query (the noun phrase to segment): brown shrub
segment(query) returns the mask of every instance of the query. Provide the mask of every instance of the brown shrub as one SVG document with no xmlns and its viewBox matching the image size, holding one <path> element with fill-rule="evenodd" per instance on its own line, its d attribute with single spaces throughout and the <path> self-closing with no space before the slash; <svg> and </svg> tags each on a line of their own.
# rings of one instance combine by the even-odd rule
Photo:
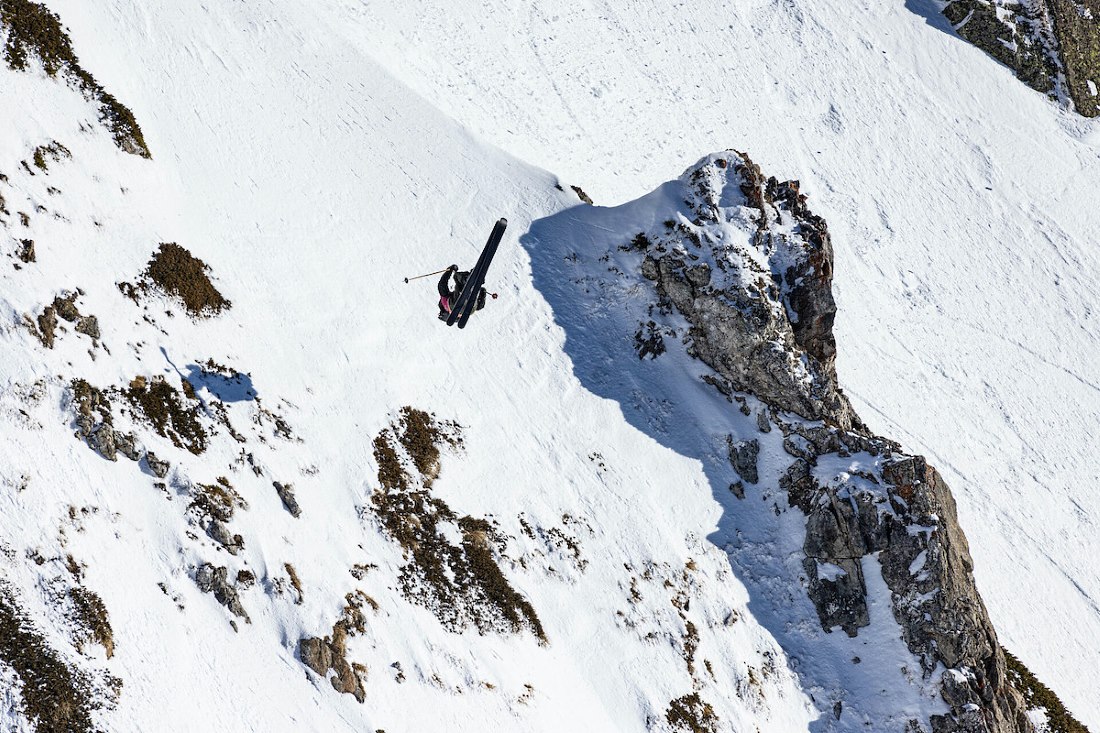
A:
<svg viewBox="0 0 1100 733">
<path fill-rule="evenodd" d="M 24 0 L 3 0 L 0 4 L 0 26 L 6 28 L 8 37 L 4 50 L 4 59 L 13 70 L 26 70 L 31 56 L 38 56 L 49 76 L 57 76 L 59 72 L 65 72 L 81 91 L 100 104 L 100 120 L 110 131 L 118 147 L 126 152 L 147 158 L 151 157 L 140 128 L 132 112 L 109 93 L 81 66 L 72 46 L 70 38 L 61 24 L 59 17 L 42 4 Z"/>
<path fill-rule="evenodd" d="M 1033 673 L 1017 658 L 1003 648 L 1009 680 L 1016 689 L 1023 694 L 1029 709 L 1040 708 L 1046 713 L 1049 733 L 1088 733 L 1088 729 L 1073 717 L 1055 693 L 1035 677 Z"/>
<path fill-rule="evenodd" d="M 200 404 L 195 400 L 184 397 L 160 375 L 148 381 L 140 377 L 133 380 L 129 388 L 121 392 L 131 404 L 140 411 L 140 416 L 153 426 L 159 435 L 167 437 L 178 447 L 184 448 L 196 455 L 206 451 L 208 436 L 200 421 Z"/>
<path fill-rule="evenodd" d="M 532 605 L 507 581 L 496 560 L 494 550 L 503 546 L 503 537 L 488 520 L 456 515 L 446 503 L 430 494 L 430 485 L 439 472 L 440 446 L 461 444 L 461 427 L 452 422 L 439 422 L 431 414 L 405 406 L 395 424 L 379 433 L 373 444 L 381 489 L 372 495 L 372 508 L 387 533 L 403 547 L 410 561 L 401 569 L 400 588 L 407 600 L 431 609 L 446 629 L 457 632 L 472 624 L 481 633 L 508 631 L 518 633 L 526 626 L 544 643 L 546 634 Z M 443 527 L 447 524 L 458 527 L 462 537 L 460 545 L 452 543 Z M 410 468 L 415 468 L 418 477 L 410 475 Z"/>
<path fill-rule="evenodd" d="M 75 619 L 89 639 L 97 643 L 103 647 L 108 658 L 112 657 L 114 652 L 113 633 L 107 610 L 101 598 L 95 593 L 81 586 L 77 586 L 69 589 L 69 595 L 73 603 L 76 612 Z"/>
<path fill-rule="evenodd" d="M 204 517 L 216 519 L 222 522 L 230 522 L 237 509 L 247 510 L 248 505 L 226 478 L 220 476 L 215 484 L 198 484 L 192 492 L 192 500 L 189 507 Z"/>
<path fill-rule="evenodd" d="M 35 166 L 43 171 L 47 171 L 49 163 L 71 158 L 71 152 L 62 144 L 56 141 L 54 141 L 49 144 L 37 147 L 34 151 L 32 157 Z"/>
<path fill-rule="evenodd" d="M 203 261 L 194 257 L 186 248 L 174 243 L 162 243 L 148 264 L 144 277 L 147 282 L 155 285 L 168 294 L 182 300 L 187 311 L 194 317 L 214 315 L 229 308 L 232 304 L 214 287 L 207 274 L 209 268 Z"/>
<path fill-rule="evenodd" d="M 710 704 L 703 701 L 696 692 L 671 701 L 666 714 L 666 719 L 670 726 L 679 731 L 686 731 L 690 733 L 715 733 L 718 718 Z"/>
<path fill-rule="evenodd" d="M 0 586 L 0 658 L 13 669 L 23 683 L 20 688 L 25 715 L 34 721 L 37 733 L 90 733 L 95 730 L 89 713 L 98 706 L 94 701 L 89 678 L 79 670 L 69 667 L 37 631 L 3 586 Z"/>
</svg>

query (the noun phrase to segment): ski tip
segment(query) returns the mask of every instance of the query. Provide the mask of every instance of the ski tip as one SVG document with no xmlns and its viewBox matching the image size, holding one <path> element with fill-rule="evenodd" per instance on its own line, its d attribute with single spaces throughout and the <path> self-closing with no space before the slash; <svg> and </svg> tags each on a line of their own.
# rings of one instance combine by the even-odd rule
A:
<svg viewBox="0 0 1100 733">
<path fill-rule="evenodd" d="M 508 222 L 507 218 L 501 217 L 498 221 L 498 225 L 503 226 L 507 226 Z"/>
</svg>

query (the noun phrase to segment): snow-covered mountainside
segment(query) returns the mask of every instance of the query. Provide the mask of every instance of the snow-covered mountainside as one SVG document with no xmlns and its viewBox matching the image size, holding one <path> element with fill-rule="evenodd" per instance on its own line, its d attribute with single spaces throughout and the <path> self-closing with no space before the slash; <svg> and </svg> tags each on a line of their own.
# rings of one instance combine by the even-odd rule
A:
<svg viewBox="0 0 1100 733">
<path fill-rule="evenodd" d="M 1097 538 L 1066 524 L 1063 492 L 988 506 L 998 521 L 976 522 L 976 507 L 1005 479 L 1041 464 L 1005 453 L 988 410 L 898 383 L 894 349 L 935 331 L 946 343 L 904 363 L 913 375 L 936 366 L 957 390 L 1002 368 L 890 286 L 888 254 L 919 236 L 944 242 L 921 249 L 921 304 L 956 297 L 960 278 L 937 281 L 928 268 L 970 234 L 994 253 L 953 256 L 935 267 L 959 267 L 987 304 L 1002 281 L 974 276 L 1000 252 L 987 229 L 1012 225 L 1027 242 L 1045 232 L 1061 260 L 1018 252 L 1081 305 L 1097 259 L 1086 247 L 1097 220 L 1076 186 L 1045 194 L 1020 215 L 1012 207 L 1074 163 L 1085 190 L 1099 180 L 1093 131 L 1015 83 L 997 89 L 1063 137 L 1013 164 L 1033 174 L 976 201 L 939 176 L 913 183 L 951 151 L 905 158 L 1002 69 L 906 10 L 871 11 L 850 30 L 823 0 L 809 13 L 783 2 L 738 10 L 706 6 L 690 21 L 658 6 L 514 11 L 484 3 L 385 11 L 350 1 L 321 6 L 48 1 L 72 32 L 72 49 L 44 5 L 1 0 L 0 251 L 10 266 L 0 274 L 0 730 L 236 730 L 997 731 L 1060 729 L 1068 715 L 1000 644 L 1016 652 L 1089 725 L 1100 718 L 1085 671 L 1096 667 L 1097 572 L 1076 555 Z M 858 133 L 902 112 L 899 104 L 858 106 L 880 54 L 864 33 L 888 36 L 900 16 L 914 33 L 889 48 L 909 64 L 943 48 L 981 72 L 970 93 L 910 89 L 914 120 L 898 135 L 877 134 L 894 167 L 869 166 Z M 805 159 L 788 142 L 797 114 L 769 127 L 732 76 L 694 73 L 692 55 L 715 60 L 715 27 L 743 69 L 785 76 L 793 103 L 796 81 L 832 103 L 832 134 L 803 133 L 828 153 Z M 461 332 L 436 321 L 434 278 L 404 278 L 472 261 L 499 215 L 511 222 L 489 278 L 497 297 Z M 1059 373 L 1087 394 L 1038 418 L 1039 434 L 1095 433 L 1095 390 L 1073 362 Z M 595 13 L 616 33 L 650 38 L 624 68 L 592 66 L 581 53 Z M 1099 354 L 1088 311 L 1059 313 L 1081 329 L 1069 355 Z M 1053 309 L 1038 283 L 1004 301 L 1013 315 Z M 1066 459 L 1080 442 L 1040 465 L 1064 482 L 1078 475 L 1089 454 Z M 1001 212 L 946 235 L 961 215 L 919 185 L 961 197 L 967 218 Z M 559 22 L 580 33 L 572 56 L 551 53 Z M 583 204 L 570 182 L 629 203 L 608 208 Z M 911 450 L 926 450 L 960 495 L 960 518 L 942 478 Z M 962 461 L 949 446 L 975 439 L 985 452 Z M 1015 545 L 1025 574 L 991 558 Z M 1082 526 L 1097 514 L 1088 497 L 1076 497 Z M 698 156 L 743 141 L 762 169 L 735 150 Z M 666 45 L 648 34 L 670 12 Z M 949 169 L 974 177 L 973 155 Z M 826 51 L 853 62 L 834 69 Z M 823 75 L 802 79 L 805 60 Z"/>
</svg>

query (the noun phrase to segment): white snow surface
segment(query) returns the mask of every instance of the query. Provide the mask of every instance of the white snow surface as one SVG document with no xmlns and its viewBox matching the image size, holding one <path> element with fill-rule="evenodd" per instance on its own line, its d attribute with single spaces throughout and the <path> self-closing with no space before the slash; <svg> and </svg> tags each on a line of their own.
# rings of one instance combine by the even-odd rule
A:
<svg viewBox="0 0 1100 733">
<path fill-rule="evenodd" d="M 1059 110 L 953 34 L 923 0 L 888 5 L 820 0 L 678 5 L 645 1 L 523 5 L 492 0 L 371 5 L 359 2 L 230 4 L 49 0 L 69 28 L 83 65 L 137 114 L 155 160 L 120 154 L 80 95 L 40 74 L 0 70 L 0 190 L 13 214 L 0 235 L 5 254 L 22 238 L 35 239 L 38 261 L 0 274 L 0 503 L 0 576 L 73 663 L 123 679 L 116 709 L 97 714 L 105 730 L 613 730 L 664 730 L 668 701 L 697 690 L 731 731 L 864 730 L 864 716 L 891 731 L 943 707 L 900 641 L 875 558 L 864 558 L 873 625 L 857 638 L 822 631 L 800 581 L 802 517 L 773 509 L 766 480 L 736 501 L 721 441 L 754 426 L 697 379 L 706 369 L 677 351 L 638 365 L 621 326 L 645 301 L 638 291 L 586 297 L 561 255 L 590 246 L 587 274 L 601 275 L 593 259 L 667 210 L 662 185 L 708 151 L 736 146 L 778 178 L 798 178 L 834 234 L 840 378 L 865 420 L 939 466 L 958 498 L 981 589 L 1002 640 L 1089 725 L 1100 726 L 1092 674 L 1100 665 L 1100 540 L 1094 440 L 1100 435 L 1100 344 L 1091 290 L 1100 273 L 1100 217 L 1091 193 L 1100 179 L 1100 128 Z M 494 518 L 513 539 L 501 568 L 539 613 L 550 641 L 450 632 L 394 590 L 401 550 L 361 513 L 377 483 L 371 441 L 408 404 L 463 424 L 466 448 L 446 454 L 434 491 L 458 512 Z M 70 377 L 123 386 L 135 375 L 178 374 L 208 357 L 247 372 L 265 405 L 285 416 L 301 443 L 271 435 L 247 400 L 228 405 L 265 475 L 237 465 L 239 447 L 223 434 L 198 458 L 146 432 L 144 442 L 174 464 L 166 492 L 126 458 L 110 464 L 73 437 L 64 388 Z M 165 299 L 142 312 L 114 284 L 134 280 L 158 243 L 174 240 L 206 261 L 233 308 L 219 317 L 192 322 Z M 295 657 L 299 637 L 329 634 L 348 593 L 359 588 L 380 604 L 347 656 L 369 667 L 365 705 L 334 691 Z M 405 285 L 401 278 L 473 260 L 493 220 L 511 221 L 489 282 L 500 295 L 461 332 L 434 321 L 434 277 Z M 67 553 L 85 565 L 85 584 L 104 598 L 117 641 L 112 660 L 90 646 L 80 655 L 46 609 Z M 228 475 L 250 504 L 232 520 L 246 550 L 231 558 L 185 521 L 186 484 Z M 18 323 L 64 288 L 83 288 L 80 311 L 97 315 L 109 355 L 69 328 L 48 352 Z M 261 582 L 240 594 L 253 622 L 232 631 L 228 613 L 190 579 L 201 561 L 254 571 Z M 560 528 L 575 537 L 587 566 L 520 533 L 519 515 L 539 528 Z M 18 167 L 34 147 L 57 138 L 74 156 L 33 177 Z M 550 170 L 607 204 L 641 199 L 616 211 L 583 209 Z M 11 691 L 0 696 L 0 730 L 29 730 Z M 293 520 L 271 488 L 271 480 L 294 483 L 304 514 Z M 293 563 L 305 587 L 301 605 L 275 588 Z M 911 680 L 909 697 L 885 699 L 873 688 L 885 678 Z M 694 681 L 683 660 L 689 620 L 700 636 Z M 781 465 L 776 432 L 762 444 L 762 472 Z M 377 564 L 360 582 L 348 572 L 355 563 Z M 592 223 L 623 222 L 602 234 L 570 217 Z"/>
<path fill-rule="evenodd" d="M 1100 315 L 1094 301 L 1100 277 L 1100 124 L 1061 110 L 951 31 L 931 0 L 884 3 L 825 0 L 752 0 L 744 3 L 578 2 L 523 5 L 497 0 L 462 3 L 462 12 L 442 12 L 430 1 L 397 5 L 346 4 L 348 24 L 364 29 L 358 39 L 393 72 L 468 127 L 519 156 L 556 172 L 603 204 L 622 202 L 650 190 L 707 151 L 731 147 L 746 151 L 771 176 L 800 179 L 813 211 L 828 220 L 836 253 L 838 369 L 842 386 L 870 426 L 930 459 L 952 487 L 976 563 L 977 581 L 1003 643 L 1055 690 L 1084 724 L 1100 728 L 1100 700 L 1095 693 L 1100 627 L 1100 495 L 1096 445 L 1100 432 Z"/>
</svg>

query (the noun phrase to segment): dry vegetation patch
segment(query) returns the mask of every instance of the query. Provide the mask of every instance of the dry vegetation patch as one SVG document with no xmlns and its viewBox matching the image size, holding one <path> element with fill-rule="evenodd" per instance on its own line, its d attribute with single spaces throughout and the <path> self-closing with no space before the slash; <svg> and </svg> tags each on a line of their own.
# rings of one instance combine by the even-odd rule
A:
<svg viewBox="0 0 1100 733">
<path fill-rule="evenodd" d="M 13 669 L 23 683 L 20 689 L 27 718 L 33 721 L 36 733 L 90 733 L 96 730 L 91 723 L 91 711 L 100 706 L 95 700 L 90 679 L 86 674 L 68 665 L 37 631 L 4 586 L 0 585 L 0 658 Z"/>
<path fill-rule="evenodd" d="M 1048 733 L 1088 733 L 1088 729 L 1073 717 L 1055 693 L 1035 677 L 1033 673 L 1017 658 L 1006 650 L 1002 649 L 1005 656 L 1009 679 L 1014 687 L 1024 695 L 1028 709 L 1041 709 L 1047 715 Z"/>
<path fill-rule="evenodd" d="M 43 4 L 24 0 L 1 0 L 0 5 L 0 29 L 8 32 L 3 52 L 4 59 L 13 70 L 28 71 L 32 57 L 40 59 L 47 74 L 53 77 L 62 74 L 84 94 L 98 103 L 101 121 L 111 133 L 117 146 L 124 151 L 147 158 L 151 157 L 140 128 L 132 111 L 107 92 L 91 74 L 82 67 L 72 47 L 71 40 L 61 23 L 60 18 Z"/>
<path fill-rule="evenodd" d="M 703 701 L 697 693 L 692 693 L 671 701 L 666 714 L 666 720 L 676 731 L 685 731 L 689 733 L 716 733 L 718 718 L 710 704 Z"/>
<path fill-rule="evenodd" d="M 113 632 L 106 607 L 99 595 L 83 586 L 76 586 L 69 589 L 69 596 L 73 604 L 75 612 L 74 619 L 81 629 L 86 639 L 101 645 L 109 659 L 114 655 L 114 643 Z"/>
<path fill-rule="evenodd" d="M 136 377 L 122 393 L 141 417 L 154 428 L 159 435 L 169 438 L 177 447 L 184 448 L 196 455 L 203 453 L 208 445 L 208 434 L 200 422 L 201 406 L 187 382 L 183 382 L 184 395 L 180 393 L 160 375 L 148 380 L 143 377 Z"/>
<path fill-rule="evenodd" d="M 172 297 L 178 298 L 192 317 L 199 318 L 215 315 L 231 307 L 231 302 L 222 296 L 208 276 L 209 268 L 207 264 L 194 256 L 185 248 L 175 243 L 162 243 L 151 259 L 136 286 L 128 283 L 120 283 L 119 288 L 135 301 L 139 292 L 145 292 L 154 287 Z"/>
<path fill-rule="evenodd" d="M 399 586 L 407 600 L 432 610 L 446 629 L 458 632 L 472 625 L 481 633 L 517 633 L 527 628 L 543 642 L 547 638 L 533 606 L 508 582 L 496 559 L 505 546 L 505 538 L 488 520 L 458 515 L 444 502 L 430 493 L 431 484 L 438 475 L 442 446 L 461 446 L 461 427 L 453 422 L 442 422 L 424 411 L 405 406 L 396 421 L 373 440 L 380 487 L 372 496 L 372 510 L 386 532 L 401 545 L 409 561 L 401 570 Z M 449 539 L 456 529 L 461 537 L 459 545 Z"/>
<path fill-rule="evenodd" d="M 56 141 L 51 142 L 51 143 L 37 147 L 33 152 L 32 159 L 35 166 L 44 172 L 48 170 L 49 163 L 54 162 L 58 162 L 63 159 L 71 159 L 71 153 L 67 147 Z"/>
</svg>

